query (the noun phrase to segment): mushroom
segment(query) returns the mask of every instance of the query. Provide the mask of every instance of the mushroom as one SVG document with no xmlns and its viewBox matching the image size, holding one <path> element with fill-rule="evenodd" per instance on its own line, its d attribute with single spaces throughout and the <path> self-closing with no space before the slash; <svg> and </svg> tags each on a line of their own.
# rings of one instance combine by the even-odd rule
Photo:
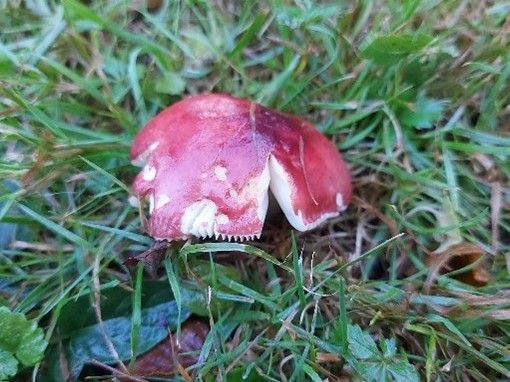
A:
<svg viewBox="0 0 510 382">
<path fill-rule="evenodd" d="M 139 199 L 148 198 L 150 217 L 147 232 L 156 239 L 171 241 L 191 237 L 241 240 L 260 238 L 268 206 L 270 189 L 290 224 L 298 231 L 311 230 L 346 208 L 351 196 L 351 182 L 349 170 L 334 145 L 310 123 L 299 117 L 280 113 L 248 100 L 221 94 L 206 94 L 186 98 L 165 109 L 146 124 L 136 136 L 132 145 L 130 156 L 133 164 L 144 168 L 134 180 L 133 189 Z"/>
</svg>

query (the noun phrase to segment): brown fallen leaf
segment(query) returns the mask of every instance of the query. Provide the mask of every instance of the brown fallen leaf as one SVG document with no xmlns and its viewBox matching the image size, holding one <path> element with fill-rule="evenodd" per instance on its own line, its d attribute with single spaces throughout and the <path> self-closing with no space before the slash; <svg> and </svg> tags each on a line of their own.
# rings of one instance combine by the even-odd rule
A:
<svg viewBox="0 0 510 382">
<path fill-rule="evenodd" d="M 478 245 L 462 242 L 448 246 L 443 252 L 436 252 L 427 257 L 426 262 L 431 269 L 428 277 L 425 283 L 425 291 L 430 291 L 431 286 L 438 275 L 460 270 L 471 265 L 470 269 L 460 273 L 451 276 L 455 279 L 474 286 L 482 286 L 486 285 L 490 278 L 485 259 L 485 253 Z"/>
<path fill-rule="evenodd" d="M 125 264 L 129 266 L 136 266 L 140 262 L 144 263 L 146 271 L 154 278 L 158 277 L 157 276 L 157 272 L 161 265 L 164 258 L 165 252 L 169 246 L 169 243 L 166 241 L 156 241 L 150 248 L 142 253 L 128 257 L 125 261 Z"/>
<path fill-rule="evenodd" d="M 170 335 L 149 351 L 145 353 L 136 360 L 131 372 L 132 375 L 143 377 L 166 376 L 174 374 L 177 372 L 187 379 L 182 373 L 186 373 L 184 368 L 195 364 L 198 360 L 197 356 L 189 353 L 196 353 L 200 351 L 202 347 L 209 330 L 208 325 L 198 320 L 188 320 L 182 327 L 178 344 L 175 335 Z"/>
</svg>

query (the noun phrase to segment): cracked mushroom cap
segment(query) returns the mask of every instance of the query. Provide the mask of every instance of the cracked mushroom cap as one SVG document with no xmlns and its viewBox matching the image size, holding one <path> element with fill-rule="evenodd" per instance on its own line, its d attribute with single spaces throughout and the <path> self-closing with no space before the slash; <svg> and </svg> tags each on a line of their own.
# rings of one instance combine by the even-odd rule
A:
<svg viewBox="0 0 510 382">
<path fill-rule="evenodd" d="M 346 208 L 351 196 L 351 181 L 350 174 L 335 146 L 310 123 L 299 117 L 280 113 L 250 101 L 219 94 L 210 94 L 189 97 L 165 109 L 146 124 L 134 139 L 130 154 L 132 163 L 143 168 L 134 181 L 133 190 L 139 197 L 148 199 L 150 215 L 148 230 L 150 235 L 157 239 L 176 240 L 191 236 L 236 239 L 252 239 L 260 236 L 267 210 L 270 189 L 290 223 L 296 230 L 303 231 L 312 229 Z"/>
</svg>

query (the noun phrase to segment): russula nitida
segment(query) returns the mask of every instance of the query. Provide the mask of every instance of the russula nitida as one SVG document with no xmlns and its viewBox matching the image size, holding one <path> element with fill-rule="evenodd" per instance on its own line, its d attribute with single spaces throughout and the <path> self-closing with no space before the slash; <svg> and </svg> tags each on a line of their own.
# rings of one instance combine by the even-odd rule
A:
<svg viewBox="0 0 510 382">
<path fill-rule="evenodd" d="M 140 199 L 148 199 L 150 215 L 147 233 L 159 240 L 177 240 L 194 236 L 203 238 L 212 237 L 232 240 L 251 240 L 260 236 L 268 207 L 270 190 L 291 225 L 299 231 L 310 230 L 344 210 L 351 197 L 351 182 L 350 173 L 334 145 L 310 123 L 299 117 L 277 112 L 251 101 L 221 94 L 207 94 L 186 98 L 165 109 L 148 122 L 135 137 L 130 155 L 133 164 L 144 167 L 134 180 L 133 189 Z"/>
</svg>

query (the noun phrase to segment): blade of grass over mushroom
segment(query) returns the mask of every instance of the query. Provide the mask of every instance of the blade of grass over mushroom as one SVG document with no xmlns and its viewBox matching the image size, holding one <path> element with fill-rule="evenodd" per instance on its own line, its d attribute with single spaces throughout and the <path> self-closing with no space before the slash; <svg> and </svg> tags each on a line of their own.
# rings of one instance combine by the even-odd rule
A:
<svg viewBox="0 0 510 382">
<path fill-rule="evenodd" d="M 256 247 L 247 244 L 229 243 L 206 243 L 202 244 L 195 244 L 183 246 L 178 255 L 183 257 L 189 254 L 213 252 L 222 252 L 237 251 L 250 254 L 261 258 L 268 261 L 277 266 L 289 272 L 293 272 L 293 269 L 277 260 L 277 259 L 270 255 L 266 252 Z"/>
</svg>

